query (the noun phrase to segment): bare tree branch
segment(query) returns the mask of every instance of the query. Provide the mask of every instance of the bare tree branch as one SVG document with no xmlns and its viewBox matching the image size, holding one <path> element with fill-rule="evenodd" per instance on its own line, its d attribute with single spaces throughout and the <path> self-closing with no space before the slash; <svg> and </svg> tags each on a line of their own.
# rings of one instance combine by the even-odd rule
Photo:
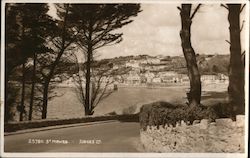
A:
<svg viewBox="0 0 250 158">
<path fill-rule="evenodd" d="M 198 5 L 195 9 L 193 13 L 190 18 L 193 19 L 193 18 L 201 6 L 201 4 L 198 4 Z"/>
<path fill-rule="evenodd" d="M 112 90 L 108 91 L 107 92 L 107 87 L 113 83 L 113 81 L 110 82 L 109 78 L 108 81 L 107 81 L 101 94 L 97 100 L 96 104 L 94 105 L 93 106 L 94 109 L 99 103 L 101 101 L 111 95 L 114 91 L 115 90 L 110 91 Z"/>
<path fill-rule="evenodd" d="M 231 45 L 231 42 L 227 40 L 225 40 L 225 41 Z"/>
<path fill-rule="evenodd" d="M 181 7 L 177 6 L 177 9 L 181 11 L 182 11 Z"/>
<path fill-rule="evenodd" d="M 242 12 L 246 5 L 245 3 L 241 8 L 240 10 L 240 14 Z"/>
<path fill-rule="evenodd" d="M 240 33 L 242 31 L 244 26 L 245 20 L 243 20 L 240 30 Z"/>
<path fill-rule="evenodd" d="M 228 10 L 229 9 L 226 5 L 222 4 L 219 6 L 226 8 Z"/>
</svg>

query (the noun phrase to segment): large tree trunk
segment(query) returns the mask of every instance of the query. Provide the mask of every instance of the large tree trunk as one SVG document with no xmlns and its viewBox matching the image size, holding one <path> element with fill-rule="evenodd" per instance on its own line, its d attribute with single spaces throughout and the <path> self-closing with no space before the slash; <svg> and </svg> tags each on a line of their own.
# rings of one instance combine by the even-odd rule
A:
<svg viewBox="0 0 250 158">
<path fill-rule="evenodd" d="M 23 121 L 23 116 L 25 109 L 25 104 L 24 106 L 25 102 L 25 63 L 23 63 L 22 66 L 22 87 L 21 98 L 20 113 L 19 121 Z"/>
<path fill-rule="evenodd" d="M 91 76 L 91 64 L 92 52 L 92 48 L 91 44 L 89 44 L 88 49 L 87 56 L 86 71 L 86 76 L 85 91 L 85 106 L 84 104 L 85 111 L 85 115 L 91 115 L 90 106 L 91 106 L 90 99 L 90 92 Z"/>
<path fill-rule="evenodd" d="M 92 28 L 93 30 L 92 21 L 90 17 L 89 23 L 89 27 L 88 25 L 89 29 L 88 29 L 89 31 L 87 39 L 88 37 L 88 46 L 87 55 L 86 72 L 85 95 L 86 96 L 85 99 L 85 106 L 84 104 L 85 110 L 85 115 L 92 115 L 93 113 L 93 111 L 91 111 L 91 103 L 92 105 L 90 97 L 91 89 L 90 91 L 91 86 L 90 88 L 91 80 L 91 64 L 93 56 L 92 35 L 93 32 Z"/>
<path fill-rule="evenodd" d="M 191 16 L 191 9 L 192 5 L 190 4 L 182 4 L 181 13 L 181 18 L 182 28 L 180 32 L 180 35 L 182 44 L 182 48 L 185 58 L 187 66 L 189 79 L 190 79 L 190 91 L 188 94 L 189 105 L 192 106 L 196 106 L 200 104 L 201 96 L 201 86 L 200 75 L 197 64 L 196 57 L 194 50 L 192 47 L 191 42 L 191 28 L 192 20 L 190 16 Z"/>
<path fill-rule="evenodd" d="M 29 115 L 29 120 L 32 120 L 33 107 L 34 95 L 35 84 L 36 72 L 36 65 L 37 57 L 35 52 L 34 54 L 33 64 L 32 77 L 32 84 L 31 91 L 30 100 Z"/>
<path fill-rule="evenodd" d="M 240 16 L 241 4 L 229 4 L 228 7 L 229 12 L 228 16 L 230 35 L 230 55 L 229 76 L 229 85 L 228 87 L 229 101 L 233 108 L 233 111 L 237 113 L 244 113 L 244 68 L 243 63 L 241 59 L 241 54 L 240 27 Z"/>
<path fill-rule="evenodd" d="M 44 87 L 43 94 L 43 99 L 42 114 L 42 119 L 46 119 L 47 117 L 47 113 L 48 101 L 48 97 L 49 83 L 51 81 L 46 80 L 44 84 L 44 85 L 43 89 Z"/>
</svg>

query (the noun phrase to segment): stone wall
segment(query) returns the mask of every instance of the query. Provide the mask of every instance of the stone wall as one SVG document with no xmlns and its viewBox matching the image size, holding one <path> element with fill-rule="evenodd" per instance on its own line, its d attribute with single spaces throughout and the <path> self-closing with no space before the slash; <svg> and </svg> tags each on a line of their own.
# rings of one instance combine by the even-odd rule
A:
<svg viewBox="0 0 250 158">
<path fill-rule="evenodd" d="M 218 119 L 214 122 L 209 122 L 208 120 L 204 119 L 200 121 L 199 120 L 195 120 L 192 125 L 187 125 L 184 121 L 177 123 L 175 127 L 170 125 L 156 127 L 157 126 L 147 126 L 146 130 L 141 129 L 140 134 L 140 138 L 143 145 L 145 151 L 152 152 L 186 152 L 184 153 L 199 152 L 203 153 L 206 152 L 213 152 L 218 153 L 223 152 L 236 153 L 240 152 L 240 153 L 244 152 L 244 123 L 245 119 L 244 115 L 239 115 L 236 117 L 236 121 L 231 121 L 233 120 L 228 118 L 222 119 Z"/>
</svg>

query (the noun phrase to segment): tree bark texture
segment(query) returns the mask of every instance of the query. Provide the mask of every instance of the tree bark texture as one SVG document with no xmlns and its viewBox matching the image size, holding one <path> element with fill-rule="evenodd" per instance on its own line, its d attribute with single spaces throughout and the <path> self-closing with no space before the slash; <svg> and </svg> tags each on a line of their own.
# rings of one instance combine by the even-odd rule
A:
<svg viewBox="0 0 250 158">
<path fill-rule="evenodd" d="M 43 93 L 43 100 L 42 115 L 42 119 L 46 119 L 47 117 L 47 113 L 48 101 L 48 97 L 49 83 L 51 81 L 47 81 L 44 83 L 44 87 L 42 88 L 44 88 Z"/>
<path fill-rule="evenodd" d="M 25 104 L 24 106 L 25 102 L 25 79 L 26 81 L 25 76 L 25 63 L 23 63 L 22 66 L 22 87 L 21 98 L 20 113 L 19 121 L 23 121 L 23 116 L 25 109 Z"/>
<path fill-rule="evenodd" d="M 228 16 L 230 36 L 230 55 L 229 76 L 229 80 L 228 93 L 229 101 L 233 108 L 233 111 L 237 113 L 243 114 L 244 112 L 244 67 L 243 62 L 241 59 L 241 46 L 240 31 L 241 33 L 240 26 L 240 16 L 241 4 L 228 4 L 228 8 L 229 12 Z"/>
<path fill-rule="evenodd" d="M 34 98 L 34 94 L 35 90 L 34 92 L 35 86 L 36 81 L 35 83 L 36 73 L 36 66 L 37 56 L 35 52 L 33 58 L 33 63 L 32 78 L 32 83 L 31 88 L 30 101 L 29 114 L 29 118 L 27 119 L 32 120 L 33 106 Z"/>
<path fill-rule="evenodd" d="M 192 18 L 190 17 L 192 4 L 182 4 L 180 15 L 181 15 L 181 21 L 182 27 L 180 33 L 182 49 L 184 54 L 187 66 L 189 79 L 190 81 L 190 91 L 188 94 L 189 105 L 192 106 L 196 106 L 200 104 L 201 96 L 201 86 L 200 75 L 197 64 L 196 57 L 194 50 L 192 47 L 191 42 L 191 30 Z"/>
</svg>

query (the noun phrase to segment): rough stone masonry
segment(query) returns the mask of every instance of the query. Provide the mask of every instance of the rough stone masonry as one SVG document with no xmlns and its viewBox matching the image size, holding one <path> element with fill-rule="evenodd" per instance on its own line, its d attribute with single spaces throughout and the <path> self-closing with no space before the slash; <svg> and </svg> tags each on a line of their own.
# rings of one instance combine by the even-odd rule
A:
<svg viewBox="0 0 250 158">
<path fill-rule="evenodd" d="M 147 126 L 146 130 L 141 129 L 140 134 L 140 138 L 143 145 L 145 151 L 152 152 L 183 152 L 187 153 L 198 152 L 212 152 L 219 153 L 223 152 L 232 153 L 244 153 L 244 139 L 245 135 L 244 128 L 244 124 L 245 119 L 244 115 L 237 115 L 236 121 L 231 121 L 233 120 L 228 118 L 222 119 L 218 119 L 214 122 L 210 122 L 205 119 L 201 120 L 195 120 L 192 125 L 188 125 L 183 121 L 176 124 L 176 127 L 166 125 L 165 127 L 161 126 L 160 125 L 158 129 L 156 126 Z"/>
</svg>

